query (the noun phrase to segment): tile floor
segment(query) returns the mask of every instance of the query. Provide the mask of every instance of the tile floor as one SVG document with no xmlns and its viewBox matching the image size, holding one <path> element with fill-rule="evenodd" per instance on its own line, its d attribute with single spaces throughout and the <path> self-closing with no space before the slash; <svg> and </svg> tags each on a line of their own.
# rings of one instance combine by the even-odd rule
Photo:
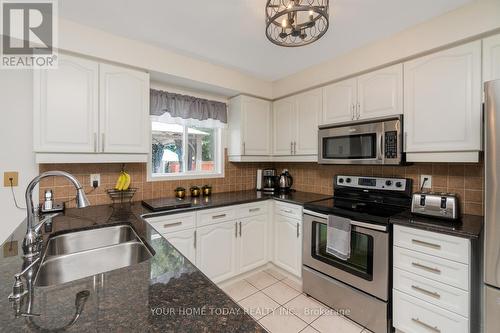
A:
<svg viewBox="0 0 500 333">
<path fill-rule="evenodd" d="M 230 296 L 264 327 L 272 333 L 369 333 L 369 331 L 348 319 L 338 314 L 332 309 L 301 292 L 301 286 L 276 270 L 272 269 L 264 269 L 250 276 L 221 287 Z"/>
</svg>

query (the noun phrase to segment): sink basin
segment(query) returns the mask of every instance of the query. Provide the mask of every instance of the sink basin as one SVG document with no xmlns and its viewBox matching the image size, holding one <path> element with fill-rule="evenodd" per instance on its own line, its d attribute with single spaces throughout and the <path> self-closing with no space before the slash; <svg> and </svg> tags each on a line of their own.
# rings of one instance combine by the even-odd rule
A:
<svg viewBox="0 0 500 333">
<path fill-rule="evenodd" d="M 47 245 L 46 256 L 63 255 L 106 246 L 114 245 L 134 240 L 139 242 L 139 239 L 130 225 L 118 225 L 116 226 L 99 228 L 63 234 L 50 238 Z"/>
<path fill-rule="evenodd" d="M 68 282 L 140 263 L 154 256 L 147 246 L 143 243 L 130 226 L 124 225 L 111 227 L 95 229 L 59 235 L 50 239 L 42 261 L 38 270 L 35 282 L 35 286 L 49 286 Z"/>
</svg>

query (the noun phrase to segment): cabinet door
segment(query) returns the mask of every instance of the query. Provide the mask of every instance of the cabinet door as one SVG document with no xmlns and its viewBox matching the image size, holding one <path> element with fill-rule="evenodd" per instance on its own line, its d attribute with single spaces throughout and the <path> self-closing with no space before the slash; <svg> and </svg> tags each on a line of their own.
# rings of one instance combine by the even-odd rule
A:
<svg viewBox="0 0 500 333">
<path fill-rule="evenodd" d="M 242 120 L 243 142 L 243 155 L 271 155 L 271 107 L 270 102 L 245 96 L 242 100 Z"/>
<path fill-rule="evenodd" d="M 500 35 L 496 35 L 490 37 L 483 40 L 483 82 L 489 81 L 491 80 L 500 79 Z"/>
<path fill-rule="evenodd" d="M 404 123 L 407 152 L 437 152 L 460 151 L 477 151 L 481 149 L 481 128 L 482 116 L 481 93 L 481 41 L 471 43 L 436 53 L 404 63 Z"/>
<path fill-rule="evenodd" d="M 87 153 L 97 151 L 98 120 L 98 64 L 93 61 L 61 54 L 59 58 L 59 65 L 57 69 L 34 70 L 34 151 L 42 152 Z"/>
<path fill-rule="evenodd" d="M 276 101 L 273 104 L 273 112 L 274 144 L 273 155 L 292 155 L 293 151 L 294 131 L 295 124 L 294 99 L 295 98 L 291 97 Z"/>
<path fill-rule="evenodd" d="M 143 72 L 106 64 L 100 64 L 100 113 L 101 151 L 108 153 L 148 153 L 150 140 L 149 101 L 149 74 Z"/>
<path fill-rule="evenodd" d="M 398 115 L 403 113 L 403 64 L 398 64 L 393 66 L 372 72 L 358 77 L 358 83 L 357 98 L 358 102 L 357 109 L 357 118 L 361 119 L 365 119 L 385 116 Z"/>
<path fill-rule="evenodd" d="M 196 264 L 196 250 L 195 237 L 196 229 L 191 229 L 189 230 L 185 230 L 171 233 L 163 234 L 163 238 L 164 237 L 182 254 L 188 259 L 191 263 Z"/>
<path fill-rule="evenodd" d="M 196 252 L 196 259 L 197 267 L 214 282 L 219 282 L 229 278 L 236 274 L 237 242 L 237 221 L 230 221 L 222 223 L 199 228 L 197 229 Z"/>
<path fill-rule="evenodd" d="M 316 90 L 309 91 L 296 96 L 296 110 L 295 133 L 294 147 L 295 155 L 313 155 L 317 154 L 318 142 L 318 127 L 322 106 L 322 93 L 321 89 L 314 89 Z"/>
<path fill-rule="evenodd" d="M 267 228 L 268 224 L 267 219 L 267 215 L 260 215 L 242 219 L 239 223 L 240 232 L 238 244 L 239 248 L 239 256 L 238 273 L 242 273 L 254 269 L 267 263 Z"/>
<path fill-rule="evenodd" d="M 321 122 L 322 125 L 343 122 L 353 120 L 354 113 L 354 109 L 356 102 L 357 78 L 346 80 L 323 87 L 323 104 Z"/>
<path fill-rule="evenodd" d="M 275 264 L 280 267 L 297 276 L 301 276 L 301 268 L 302 262 L 301 257 L 302 235 L 302 225 L 301 221 L 280 215 L 275 215 L 275 246 L 274 250 L 275 258 Z"/>
</svg>

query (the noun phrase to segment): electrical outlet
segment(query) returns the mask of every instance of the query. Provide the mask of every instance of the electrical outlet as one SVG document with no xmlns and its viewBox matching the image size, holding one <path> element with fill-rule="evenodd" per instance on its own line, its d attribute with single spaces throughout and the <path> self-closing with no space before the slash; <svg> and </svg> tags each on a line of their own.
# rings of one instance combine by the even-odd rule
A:
<svg viewBox="0 0 500 333">
<path fill-rule="evenodd" d="M 90 186 L 93 187 L 99 187 L 100 185 L 100 174 L 91 174 L 90 177 Z M 93 183 L 97 182 L 97 186 L 93 186 L 96 185 Z"/>
<path fill-rule="evenodd" d="M 12 171 L 8 172 L 4 172 L 4 187 L 9 187 L 11 186 L 11 182 L 10 180 L 12 177 L 12 186 L 14 187 L 18 186 L 18 181 L 19 175 L 17 171 Z"/>
<path fill-rule="evenodd" d="M 431 189 L 432 187 L 432 176 L 430 175 L 421 175 L 420 180 L 420 187 L 426 189 Z M 427 180 L 424 179 L 428 178 L 427 179 Z M 424 182 L 425 180 L 425 184 Z"/>
</svg>

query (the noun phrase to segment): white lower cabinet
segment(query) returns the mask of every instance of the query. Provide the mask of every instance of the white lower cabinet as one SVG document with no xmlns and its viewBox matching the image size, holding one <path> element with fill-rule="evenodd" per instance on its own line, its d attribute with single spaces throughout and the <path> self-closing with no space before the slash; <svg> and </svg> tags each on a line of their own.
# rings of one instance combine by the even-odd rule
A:
<svg viewBox="0 0 500 333">
<path fill-rule="evenodd" d="M 239 223 L 239 231 L 238 250 L 239 254 L 238 267 L 238 273 L 242 273 L 266 264 L 268 260 L 267 251 L 267 236 L 268 220 L 267 215 L 260 215 L 242 219 Z"/>
<path fill-rule="evenodd" d="M 235 275 L 237 271 L 236 261 L 237 257 L 237 245 L 238 221 L 229 221 L 221 223 L 207 226 L 197 229 L 196 249 L 196 266 L 214 282 L 219 282 L 227 279 Z"/>
<path fill-rule="evenodd" d="M 196 229 L 192 229 L 186 230 L 165 234 L 164 237 L 182 254 L 188 259 L 191 263 L 196 264 L 196 243 L 195 245 L 196 239 Z"/>
<path fill-rule="evenodd" d="M 275 236 L 274 255 L 274 263 L 281 268 L 297 276 L 301 277 L 301 269 L 302 263 L 301 259 L 302 245 L 302 220 L 297 219 L 275 213 L 274 222 L 274 232 Z"/>
</svg>

